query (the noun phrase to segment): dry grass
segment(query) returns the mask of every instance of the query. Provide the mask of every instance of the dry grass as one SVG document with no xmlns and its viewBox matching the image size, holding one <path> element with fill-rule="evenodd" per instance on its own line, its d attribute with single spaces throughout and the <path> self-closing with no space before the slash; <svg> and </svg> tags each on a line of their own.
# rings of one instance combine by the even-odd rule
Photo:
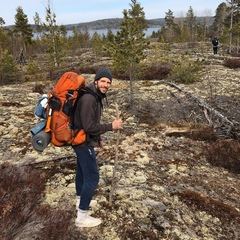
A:
<svg viewBox="0 0 240 240">
<path fill-rule="evenodd" d="M 225 168 L 229 170 L 234 173 L 239 174 L 240 172 L 240 145 L 239 141 L 230 139 L 228 140 L 221 140 L 221 139 L 217 141 L 212 143 L 209 147 L 206 153 L 207 160 L 213 165 L 216 166 Z"/>
<path fill-rule="evenodd" d="M 41 202 L 44 196 L 45 185 L 49 176 L 33 168 L 14 165 L 5 163 L 0 166 L 1 176 L 0 190 L 1 200 L 0 208 L 1 214 L 0 229 L 1 235 L 1 239 L 7 240 L 14 239 L 62 239 L 66 236 L 71 217 L 68 212 L 61 210 L 57 210 L 53 209 L 47 205 L 41 205 Z"/>
<path fill-rule="evenodd" d="M 171 195 L 175 195 L 179 196 L 182 201 L 198 210 L 207 212 L 207 213 L 220 219 L 221 221 L 225 222 L 239 222 L 240 224 L 240 214 L 234 207 L 222 202 L 222 201 L 211 198 L 201 193 L 190 190 L 186 190 L 184 191 L 175 192 Z"/>
</svg>

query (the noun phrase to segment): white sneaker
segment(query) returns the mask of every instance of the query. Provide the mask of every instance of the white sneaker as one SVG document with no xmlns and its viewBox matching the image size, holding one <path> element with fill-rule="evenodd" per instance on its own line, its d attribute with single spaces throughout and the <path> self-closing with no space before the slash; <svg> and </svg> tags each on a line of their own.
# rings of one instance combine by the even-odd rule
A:
<svg viewBox="0 0 240 240">
<path fill-rule="evenodd" d="M 98 219 L 90 216 L 86 214 L 86 216 L 82 218 L 76 218 L 75 223 L 76 226 L 79 227 L 93 227 L 97 226 L 102 223 L 101 219 Z"/>
<path fill-rule="evenodd" d="M 89 206 L 92 207 L 96 205 L 97 204 L 97 200 L 91 200 Z M 80 199 L 81 198 L 77 197 L 76 206 L 76 210 L 79 210 Z"/>
</svg>

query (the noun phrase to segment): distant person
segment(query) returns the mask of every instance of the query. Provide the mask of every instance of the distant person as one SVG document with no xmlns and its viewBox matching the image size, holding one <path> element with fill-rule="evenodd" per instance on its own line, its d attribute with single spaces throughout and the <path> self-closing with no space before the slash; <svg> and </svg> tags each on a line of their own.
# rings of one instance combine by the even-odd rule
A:
<svg viewBox="0 0 240 240">
<path fill-rule="evenodd" d="M 213 51 L 214 55 L 217 54 L 218 50 L 218 47 L 219 41 L 217 37 L 215 37 L 212 39 Z"/>
<path fill-rule="evenodd" d="M 26 61 L 24 57 L 23 51 L 22 49 L 19 57 L 19 62 L 21 65 L 25 65 L 26 63 Z"/>
</svg>

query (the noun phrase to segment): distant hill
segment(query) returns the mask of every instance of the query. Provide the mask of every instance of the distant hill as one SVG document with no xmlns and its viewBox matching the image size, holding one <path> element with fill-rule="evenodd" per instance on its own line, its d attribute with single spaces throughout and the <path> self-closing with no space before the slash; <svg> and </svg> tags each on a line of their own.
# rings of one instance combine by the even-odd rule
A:
<svg viewBox="0 0 240 240">
<path fill-rule="evenodd" d="M 67 30 L 71 29 L 75 26 L 79 27 L 84 29 L 84 28 L 96 30 L 103 29 L 119 29 L 121 21 L 124 20 L 121 18 L 112 18 L 108 19 L 103 19 L 89 22 L 74 24 L 65 25 L 67 29 Z M 165 19 L 163 18 L 157 18 L 155 19 L 151 19 L 147 20 L 147 25 L 148 23 L 149 28 L 159 28 L 165 25 Z M 214 18 L 210 16 L 211 17 L 197 17 L 197 21 L 198 23 L 202 23 L 206 22 L 207 26 L 212 25 Z"/>
<path fill-rule="evenodd" d="M 77 27 L 81 29 L 85 29 L 85 28 L 94 30 L 105 29 L 119 29 L 121 21 L 124 19 L 122 18 L 110 18 L 108 19 L 103 19 L 94 21 L 86 22 L 82 23 L 70 24 L 65 25 L 65 26 L 67 30 L 72 30 L 73 27 Z M 147 25 L 148 23 L 149 28 L 159 28 L 165 25 L 165 19 L 163 18 L 157 18 L 155 19 L 151 19 L 147 20 Z M 200 23 L 206 22 L 208 26 L 212 25 L 214 18 L 210 16 L 211 17 L 197 17 L 197 21 Z M 10 29 L 11 29 L 15 26 L 13 25 L 9 26 L 6 27 Z M 35 25 L 31 25 L 34 31 L 36 27 Z"/>
<path fill-rule="evenodd" d="M 77 27 L 81 29 L 87 28 L 88 29 L 96 30 L 103 29 L 119 29 L 121 21 L 124 19 L 122 18 L 111 18 L 107 19 L 104 19 L 93 21 L 81 23 L 71 24 L 63 25 L 65 26 L 67 30 L 72 30 L 73 27 Z M 164 18 L 160 18 L 156 19 L 153 19 L 147 20 L 147 25 L 148 23 L 149 27 L 159 27 L 163 26 L 165 21 Z M 9 26 L 5 27 L 11 29 L 15 26 L 13 25 L 11 25 Z M 34 31 L 36 27 L 35 25 L 31 25 Z"/>
<path fill-rule="evenodd" d="M 88 22 L 75 24 L 71 24 L 65 25 L 67 29 L 71 29 L 76 26 L 80 28 L 86 28 L 95 30 L 102 29 L 118 29 L 120 26 L 120 24 L 123 19 L 121 18 L 112 18 L 108 19 L 104 19 Z M 148 23 L 149 27 L 159 27 L 163 26 L 164 22 L 165 22 L 164 18 L 159 18 L 157 19 L 153 19 L 147 20 L 147 25 Z"/>
</svg>

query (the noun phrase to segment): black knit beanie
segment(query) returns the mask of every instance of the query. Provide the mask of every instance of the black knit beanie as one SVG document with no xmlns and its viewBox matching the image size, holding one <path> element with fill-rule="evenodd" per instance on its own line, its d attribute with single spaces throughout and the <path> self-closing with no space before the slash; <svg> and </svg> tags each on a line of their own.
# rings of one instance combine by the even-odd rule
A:
<svg viewBox="0 0 240 240">
<path fill-rule="evenodd" d="M 96 81 L 103 77 L 107 77 L 111 82 L 112 84 L 112 75 L 111 71 L 107 68 L 102 67 L 98 69 L 95 76 L 94 81 Z"/>
</svg>

